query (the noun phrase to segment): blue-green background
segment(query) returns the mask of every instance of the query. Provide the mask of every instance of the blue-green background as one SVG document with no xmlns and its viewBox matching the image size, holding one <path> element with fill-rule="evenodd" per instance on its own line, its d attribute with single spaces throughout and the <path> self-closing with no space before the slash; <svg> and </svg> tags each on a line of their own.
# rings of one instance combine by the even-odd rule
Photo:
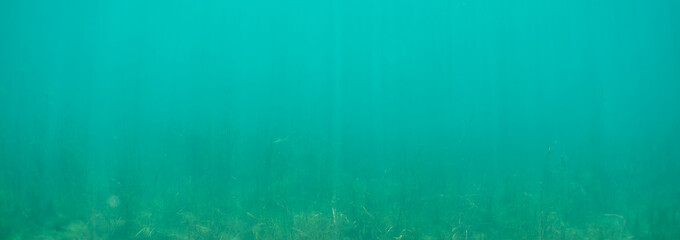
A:
<svg viewBox="0 0 680 240">
<path fill-rule="evenodd" d="M 423 0 L 343 0 L 162 1 L 104 0 L 0 0 L 0 239 L 520 239 L 680 239 L 680 77 L 680 2 L 673 0 L 552 0 Z"/>
</svg>

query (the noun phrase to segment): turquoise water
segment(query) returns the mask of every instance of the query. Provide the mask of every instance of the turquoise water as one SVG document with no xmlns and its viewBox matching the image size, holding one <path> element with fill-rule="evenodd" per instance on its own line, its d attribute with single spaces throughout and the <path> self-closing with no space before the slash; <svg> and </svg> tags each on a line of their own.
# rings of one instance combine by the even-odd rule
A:
<svg viewBox="0 0 680 240">
<path fill-rule="evenodd" d="M 185 0 L 149 1 L 115 0 L 90 1 L 0 0 L 0 239 L 450 239 L 454 240 L 549 239 L 680 239 L 680 99 L 680 2 L 672 0 L 586 1 L 493 0 L 357 1 L 254 0 L 250 1 Z"/>
</svg>

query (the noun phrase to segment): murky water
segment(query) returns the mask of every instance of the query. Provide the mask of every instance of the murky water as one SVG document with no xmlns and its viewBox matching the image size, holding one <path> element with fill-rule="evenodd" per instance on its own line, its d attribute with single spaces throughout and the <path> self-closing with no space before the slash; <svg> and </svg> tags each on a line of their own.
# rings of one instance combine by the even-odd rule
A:
<svg viewBox="0 0 680 240">
<path fill-rule="evenodd" d="M 108 0 L 99 1 L 0 1 L 0 239 L 489 239 L 680 239 L 680 52 L 680 3 L 668 0 L 631 1 L 539 0 L 325 1 L 284 0 L 224 1 L 152 1 Z"/>
</svg>

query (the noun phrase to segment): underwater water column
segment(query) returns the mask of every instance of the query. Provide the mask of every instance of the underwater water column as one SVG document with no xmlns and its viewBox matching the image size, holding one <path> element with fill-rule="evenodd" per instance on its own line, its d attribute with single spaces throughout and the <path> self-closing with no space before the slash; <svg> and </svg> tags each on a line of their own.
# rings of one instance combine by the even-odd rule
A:
<svg viewBox="0 0 680 240">
<path fill-rule="evenodd" d="M 680 239 L 680 151 L 680 4 L 672 0 L 623 1 L 378 0 L 130 1 L 0 0 L 0 239 L 556 239 Z"/>
</svg>

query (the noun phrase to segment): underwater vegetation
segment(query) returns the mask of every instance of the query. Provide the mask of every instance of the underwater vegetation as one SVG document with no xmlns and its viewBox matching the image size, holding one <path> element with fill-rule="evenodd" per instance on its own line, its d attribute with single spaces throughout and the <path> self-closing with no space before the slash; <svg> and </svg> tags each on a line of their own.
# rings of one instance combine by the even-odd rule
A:
<svg viewBox="0 0 680 240">
<path fill-rule="evenodd" d="M 637 193 L 624 190 L 645 182 L 634 179 L 614 179 L 595 167 L 571 166 L 580 163 L 562 154 L 559 159 L 548 154 L 543 160 L 549 162 L 534 175 L 530 170 L 518 170 L 500 177 L 478 176 L 475 163 L 459 164 L 444 162 L 430 166 L 405 159 L 381 171 L 356 170 L 336 171 L 325 165 L 314 163 L 323 151 L 315 152 L 313 147 L 278 147 L 270 144 L 271 154 L 264 154 L 256 163 L 237 171 L 220 168 L 229 159 L 216 160 L 211 149 L 195 152 L 195 161 L 213 166 L 200 170 L 199 174 L 168 174 L 168 169 L 158 170 L 142 167 L 143 163 L 126 162 L 117 167 L 126 172 L 115 178 L 68 174 L 54 176 L 61 183 L 43 188 L 37 187 L 51 184 L 30 173 L 3 175 L 0 196 L 0 239 L 317 239 L 468 239 L 678 239 L 680 235 L 680 198 L 666 194 L 673 188 L 672 184 L 656 186 L 657 190 Z M 79 159 L 79 150 L 73 149 L 67 155 L 75 160 L 69 168 L 87 165 L 85 159 Z M 428 155 L 421 152 L 410 156 L 422 158 Z M 634 169 L 628 169 L 628 176 L 635 176 Z M 130 167 L 140 169 L 136 171 L 124 170 Z M 21 178 L 21 184 L 13 184 Z"/>
</svg>

